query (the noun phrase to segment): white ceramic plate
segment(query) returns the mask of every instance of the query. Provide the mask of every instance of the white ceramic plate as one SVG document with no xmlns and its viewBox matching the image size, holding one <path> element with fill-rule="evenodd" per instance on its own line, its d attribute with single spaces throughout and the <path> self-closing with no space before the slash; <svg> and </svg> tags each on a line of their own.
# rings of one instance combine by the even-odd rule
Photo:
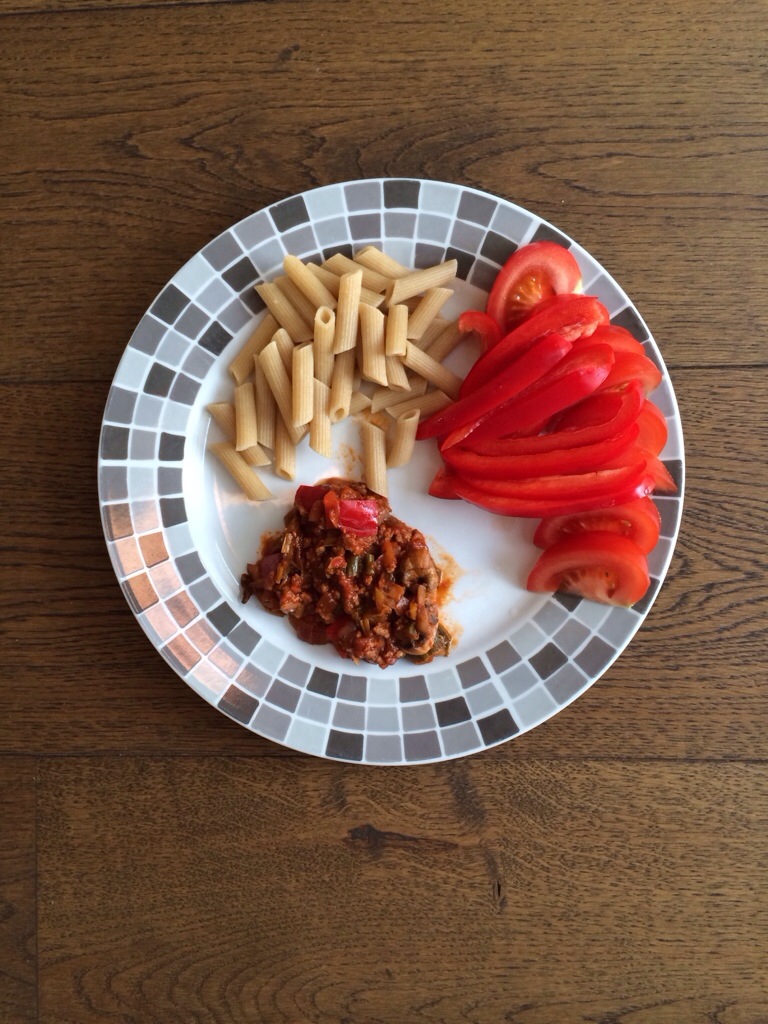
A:
<svg viewBox="0 0 768 1024">
<path fill-rule="evenodd" d="M 623 650 L 645 618 L 669 566 L 679 525 L 684 481 L 682 428 L 671 382 L 648 328 L 624 292 L 592 257 L 551 225 L 512 203 L 460 185 L 414 179 L 374 179 L 327 186 L 297 195 L 252 215 L 216 238 L 182 268 L 157 297 L 137 327 L 120 362 L 106 406 L 100 442 L 99 489 L 105 535 L 118 580 L 142 628 L 167 662 L 204 699 L 254 732 L 301 751 L 328 758 L 373 764 L 418 763 L 451 759 L 490 747 L 541 724 L 586 690 Z M 208 437 L 219 436 L 204 408 L 209 402 L 233 398 L 227 366 L 263 314 L 253 284 L 280 274 L 285 252 L 315 260 L 375 243 L 404 264 L 420 267 L 456 257 L 461 279 L 445 316 L 482 305 L 498 268 L 517 246 L 543 237 L 569 247 L 581 266 L 585 291 L 600 298 L 613 318 L 640 339 L 665 376 L 653 397 L 668 419 L 670 441 L 661 456 L 680 487 L 676 496 L 656 499 L 662 514 L 662 538 L 648 559 L 653 580 L 648 594 L 632 609 L 611 608 L 570 597 L 529 594 L 523 584 L 538 553 L 531 543 L 535 522 L 497 518 L 462 502 L 439 501 L 425 492 L 440 462 L 433 442 L 420 442 L 411 465 L 390 472 L 390 500 L 394 513 L 425 533 L 438 560 L 454 564 L 455 582 L 444 616 L 458 638 L 451 655 L 421 667 L 404 660 L 388 670 L 344 660 L 330 648 L 304 645 L 283 619 L 266 614 L 256 600 L 240 603 L 239 576 L 258 551 L 261 533 L 279 528 L 297 485 L 332 475 L 360 477 L 359 440 L 352 421 L 334 428 L 334 458 L 328 461 L 301 445 L 295 482 L 280 481 L 269 469 L 262 472 L 275 498 L 259 505 L 247 502 L 205 449 Z M 455 352 L 448 363 L 463 373 L 477 353 Z"/>
</svg>

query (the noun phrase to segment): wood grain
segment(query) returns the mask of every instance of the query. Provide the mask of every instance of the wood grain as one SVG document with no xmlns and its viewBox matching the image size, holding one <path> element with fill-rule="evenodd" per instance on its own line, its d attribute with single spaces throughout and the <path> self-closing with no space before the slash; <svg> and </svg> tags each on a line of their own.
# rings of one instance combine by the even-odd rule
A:
<svg viewBox="0 0 768 1024">
<path fill-rule="evenodd" d="M 232 1020 L 339 1022 L 439 1021 L 577 1024 L 586 1020 L 758 1024 L 768 1011 L 762 951 L 768 895 L 758 881 L 768 855 L 768 772 L 765 766 L 652 764 L 466 763 L 414 770 L 359 771 L 315 761 L 262 762 L 227 758 L 210 760 L 44 760 L 40 834 L 41 900 L 47 908 L 40 932 L 41 1017 L 56 1022 Z"/>
<path fill-rule="evenodd" d="M 3 757 L 0 761 L 0 1022 L 11 1024 L 35 1024 L 38 1020 L 37 994 L 36 901 L 36 794 L 35 763 L 30 759 Z"/>
<path fill-rule="evenodd" d="M 766 364 L 768 224 L 767 20 L 760 0 L 570 6 L 547 0 L 533 6 L 428 0 L 357 4 L 344 0 L 10 0 L 1 8 L 0 201 L 2 335 L 0 366 L 0 1024 L 393 1024 L 764 1024 L 768 1017 L 766 885 L 768 797 Z M 115 582 L 98 521 L 95 464 L 101 413 L 118 360 L 139 318 L 175 271 L 215 235 L 263 205 L 317 185 L 381 174 L 463 182 L 514 200 L 554 223 L 597 257 L 633 298 L 656 337 L 672 375 L 684 422 L 688 483 L 682 533 L 668 579 L 640 633 L 602 679 L 562 714 L 522 738 L 465 761 L 407 770 L 363 769 L 309 759 L 254 736 L 204 703 L 165 664 L 139 629 Z"/>
</svg>

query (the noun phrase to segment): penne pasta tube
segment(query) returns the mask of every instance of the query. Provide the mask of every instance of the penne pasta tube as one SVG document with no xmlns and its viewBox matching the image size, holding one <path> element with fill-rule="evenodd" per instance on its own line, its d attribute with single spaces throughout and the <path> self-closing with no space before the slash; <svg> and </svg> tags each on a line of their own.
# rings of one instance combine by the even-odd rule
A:
<svg viewBox="0 0 768 1024">
<path fill-rule="evenodd" d="M 412 456 L 420 417 L 420 411 L 416 409 L 402 414 L 396 419 L 394 433 L 387 459 L 387 467 L 399 467 L 409 462 Z"/>
<path fill-rule="evenodd" d="M 362 286 L 376 293 L 383 293 L 391 282 L 389 278 L 358 263 L 338 252 L 322 265 L 341 275 L 357 271 L 361 272 L 361 280 Z"/>
<path fill-rule="evenodd" d="M 330 408 L 330 388 L 324 383 L 316 379 L 313 382 L 313 411 L 310 426 L 309 445 L 311 449 L 324 456 L 330 458 L 332 454 Z"/>
<path fill-rule="evenodd" d="M 294 426 L 303 426 L 311 421 L 313 413 L 314 348 L 312 344 L 306 344 L 293 349 L 293 363 L 291 376 L 293 421 Z"/>
<path fill-rule="evenodd" d="M 275 445 L 277 445 L 277 428 L 282 418 L 293 445 L 297 445 L 302 435 L 300 428 L 293 425 L 292 420 L 292 388 L 290 379 L 280 356 L 276 343 L 272 340 L 262 351 L 258 357 L 265 376 L 274 397 L 279 413 L 275 428 Z"/>
<path fill-rule="evenodd" d="M 314 376 L 325 385 L 330 386 L 334 361 L 333 348 L 336 316 L 333 310 L 327 306 L 320 306 L 315 314 L 314 327 Z"/>
<path fill-rule="evenodd" d="M 403 304 L 398 304 L 391 307 L 387 315 L 386 332 L 386 356 L 404 356 L 406 351 L 409 314 L 408 308 Z"/>
<path fill-rule="evenodd" d="M 231 443 L 232 442 L 215 442 L 209 445 L 209 449 L 239 486 L 249 500 L 260 501 L 273 497 L 271 493 L 261 479 L 247 464 Z"/>
<path fill-rule="evenodd" d="M 359 308 L 360 328 L 361 326 L 362 376 L 367 379 L 383 385 L 387 385 L 387 366 L 385 352 L 385 316 L 378 309 L 361 304 Z"/>
<path fill-rule="evenodd" d="M 275 419 L 278 414 L 273 394 L 265 375 L 257 354 L 254 360 L 254 387 L 256 399 L 257 427 L 259 444 L 273 450 L 275 441 L 274 436 Z"/>
<path fill-rule="evenodd" d="M 442 317 L 437 316 L 427 327 L 419 340 L 418 338 L 418 346 L 426 352 L 435 340 L 450 323 Z"/>
<path fill-rule="evenodd" d="M 300 342 L 310 340 L 312 336 L 312 331 L 309 325 L 286 297 L 283 291 L 274 282 L 256 285 L 256 290 L 266 305 L 268 310 L 279 324 L 286 330 L 293 340 Z"/>
<path fill-rule="evenodd" d="M 411 397 L 397 404 L 387 407 L 387 413 L 395 419 L 404 414 L 414 410 L 418 410 L 422 418 L 441 410 L 451 404 L 451 400 L 448 395 L 436 389 L 421 396 Z"/>
<path fill-rule="evenodd" d="M 408 317 L 407 334 L 408 338 L 414 340 L 420 339 L 431 322 L 433 322 L 437 315 L 453 293 L 452 289 L 440 288 L 431 288 L 426 290 L 423 297 L 416 308 Z"/>
<path fill-rule="evenodd" d="M 395 391 L 388 388 L 380 388 L 375 391 L 371 400 L 371 411 L 374 413 L 403 402 L 406 397 L 416 398 L 426 393 L 428 385 L 426 379 L 419 377 L 409 378 L 409 387 L 407 396 L 401 391 Z"/>
<path fill-rule="evenodd" d="M 330 405 L 330 417 L 332 423 L 338 422 L 349 414 L 353 385 L 355 362 L 355 349 L 350 349 L 341 353 L 335 358 L 331 384 Z"/>
<path fill-rule="evenodd" d="M 392 280 L 408 275 L 411 271 L 373 245 L 368 245 L 354 255 L 353 261 Z"/>
<path fill-rule="evenodd" d="M 383 430 L 371 422 L 363 421 L 361 425 L 363 452 L 364 480 L 367 486 L 376 493 L 385 496 L 387 495 L 386 457 L 385 446 L 385 435 Z"/>
<path fill-rule="evenodd" d="M 360 292 L 362 280 L 362 271 L 358 268 L 355 272 L 342 275 L 340 282 L 339 295 L 337 308 L 333 352 L 337 355 L 348 350 L 354 350 L 356 344 L 359 318 L 360 300 Z"/>
<path fill-rule="evenodd" d="M 275 473 L 284 480 L 295 480 L 296 470 L 296 443 L 289 432 L 289 427 L 282 418 L 278 417 L 275 429 Z"/>
<path fill-rule="evenodd" d="M 333 296 L 337 299 L 338 295 L 340 282 L 340 276 L 332 271 L 323 266 L 319 266 L 312 263 L 306 264 L 308 271 L 318 278 Z M 378 307 L 382 305 L 384 301 L 384 295 L 375 292 L 362 286 L 360 297 L 361 302 Z"/>
<path fill-rule="evenodd" d="M 237 385 L 244 383 L 253 372 L 253 358 L 269 341 L 279 326 L 272 314 L 267 312 L 248 340 L 230 363 L 228 368 Z"/>
<path fill-rule="evenodd" d="M 283 268 L 286 275 L 304 295 L 314 307 L 327 306 L 335 308 L 335 297 L 309 269 L 307 265 L 293 255 L 286 255 L 283 262 Z"/>
<path fill-rule="evenodd" d="M 405 365 L 434 385 L 453 399 L 457 399 L 462 381 L 460 377 L 433 359 L 409 341 L 406 354 L 403 360 Z"/>
<path fill-rule="evenodd" d="M 302 337 L 297 337 L 293 340 L 298 343 L 302 341 L 311 339 L 311 325 L 314 318 L 315 306 L 290 278 L 283 276 L 275 279 L 274 283 L 292 306 L 296 309 L 302 320 L 310 328 L 310 339 Z"/>
<path fill-rule="evenodd" d="M 249 381 L 236 387 L 235 392 L 235 449 L 240 452 L 258 443 L 257 424 L 254 386 Z"/>
<path fill-rule="evenodd" d="M 447 322 L 439 335 L 427 346 L 422 346 L 427 355 L 437 362 L 442 362 L 468 336 L 459 330 L 458 321 Z"/>
<path fill-rule="evenodd" d="M 353 391 L 350 403 L 349 413 L 351 415 L 370 409 L 371 405 L 371 398 L 362 391 Z"/>
<path fill-rule="evenodd" d="M 293 354 L 295 347 L 294 343 L 287 331 L 283 328 L 279 328 L 275 333 L 272 339 L 276 345 L 284 366 L 289 376 L 292 372 L 293 362 Z"/>
<path fill-rule="evenodd" d="M 401 303 L 432 288 L 440 287 L 450 281 L 456 276 L 457 266 L 457 260 L 450 260 L 441 264 L 421 270 L 414 271 L 393 281 L 388 287 L 385 294 L 385 308 Z"/>
<path fill-rule="evenodd" d="M 234 443 L 236 430 L 235 409 L 231 403 L 227 402 L 210 403 L 206 409 L 225 435 L 226 439 Z M 249 466 L 262 466 L 269 465 L 271 461 L 260 445 L 256 444 L 240 452 L 241 456 Z"/>
<path fill-rule="evenodd" d="M 388 387 L 397 391 L 410 391 L 410 381 L 405 368 L 400 358 L 393 356 L 386 356 L 386 374 Z"/>
</svg>

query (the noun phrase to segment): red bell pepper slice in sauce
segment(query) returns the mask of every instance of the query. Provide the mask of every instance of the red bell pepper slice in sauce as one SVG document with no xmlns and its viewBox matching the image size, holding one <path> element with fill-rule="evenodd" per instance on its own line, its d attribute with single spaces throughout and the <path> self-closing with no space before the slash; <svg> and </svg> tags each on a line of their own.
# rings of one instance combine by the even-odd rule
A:
<svg viewBox="0 0 768 1024">
<path fill-rule="evenodd" d="M 368 536 L 376 533 L 378 528 L 378 514 L 379 510 L 377 502 L 371 499 L 342 499 L 339 502 L 338 527 L 345 532 L 357 536 Z"/>
</svg>

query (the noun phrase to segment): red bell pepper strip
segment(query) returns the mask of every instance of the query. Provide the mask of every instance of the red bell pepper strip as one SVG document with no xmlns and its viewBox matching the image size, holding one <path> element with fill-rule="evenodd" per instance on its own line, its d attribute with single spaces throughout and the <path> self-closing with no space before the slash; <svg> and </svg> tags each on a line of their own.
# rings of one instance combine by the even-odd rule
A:
<svg viewBox="0 0 768 1024">
<path fill-rule="evenodd" d="M 498 344 L 502 337 L 502 330 L 498 322 L 486 312 L 475 310 L 467 310 L 458 317 L 458 328 L 462 334 L 474 332 L 480 337 L 483 354 Z"/>
<path fill-rule="evenodd" d="M 372 499 L 339 499 L 338 527 L 344 532 L 355 536 L 367 536 L 375 534 L 378 528 L 378 503 Z"/>
<path fill-rule="evenodd" d="M 615 469 L 643 459 L 646 463 L 647 471 L 654 479 L 654 490 L 663 493 L 673 493 L 677 491 L 677 485 L 662 461 L 656 456 L 634 443 L 625 453 L 610 460 L 605 467 L 609 469 Z"/>
<path fill-rule="evenodd" d="M 609 344 L 617 351 L 626 351 L 645 355 L 645 350 L 641 342 L 636 339 L 629 331 L 617 325 L 610 324 L 598 325 L 590 338 L 592 342 Z M 587 339 L 579 338 L 577 344 L 586 343 Z"/>
<path fill-rule="evenodd" d="M 429 417 L 419 425 L 416 437 L 420 439 L 445 435 L 479 419 L 497 409 L 502 404 L 514 398 L 537 381 L 570 351 L 572 343 L 553 333 L 541 339 L 519 358 L 503 368 L 499 375 L 470 394 Z"/>
<path fill-rule="evenodd" d="M 450 478 L 450 485 L 455 495 L 494 514 L 528 518 L 541 518 L 558 515 L 568 515 L 626 503 L 651 493 L 653 486 L 653 477 L 642 472 L 642 463 L 640 471 L 616 484 L 613 489 L 600 494 L 581 494 L 577 491 L 568 495 L 555 496 L 551 489 L 548 495 L 542 493 L 538 496 L 520 497 L 509 494 L 493 493 L 457 476 Z"/>
<path fill-rule="evenodd" d="M 548 334 L 557 333 L 572 341 L 583 335 L 591 334 L 597 325 L 609 323 L 609 316 L 605 307 L 593 296 L 575 295 L 557 295 L 541 303 L 530 317 L 508 334 L 493 348 L 477 360 L 465 379 L 459 393 L 463 397 L 494 377 L 509 359 L 521 354 L 536 340 Z"/>
<path fill-rule="evenodd" d="M 458 496 L 455 492 L 453 485 L 454 477 L 445 467 L 441 467 L 436 474 L 431 483 L 428 489 L 428 493 L 432 496 L 450 500 L 457 500 Z"/>
<path fill-rule="evenodd" d="M 638 380 L 643 387 L 646 395 L 659 385 L 662 379 L 662 373 L 650 359 L 643 353 L 623 351 L 616 351 L 614 363 L 610 373 L 601 386 L 601 391 L 625 384 L 632 380 Z"/>
<path fill-rule="evenodd" d="M 553 450 L 546 453 L 491 456 L 479 454 L 455 446 L 442 452 L 443 457 L 448 466 L 469 480 L 474 480 L 482 487 L 485 480 L 506 480 L 557 474 L 578 474 L 599 470 L 611 460 L 622 456 L 638 438 L 639 426 L 633 422 L 621 433 L 593 444 L 570 449 Z"/>
<path fill-rule="evenodd" d="M 638 417 L 639 432 L 638 442 L 639 446 L 657 457 L 666 444 L 668 437 L 668 429 L 665 416 L 653 402 L 646 400 L 643 404 Z"/>
<path fill-rule="evenodd" d="M 607 377 L 613 362 L 613 350 L 608 345 L 597 345 L 575 354 L 571 353 L 525 392 L 478 422 L 473 432 L 477 439 L 500 438 L 514 434 L 528 432 L 545 422 L 557 412 L 594 392 Z"/>
<path fill-rule="evenodd" d="M 308 512 L 310 512 L 315 502 L 324 500 L 326 494 L 329 490 L 328 486 L 318 485 L 300 485 L 295 493 L 294 503 Z"/>
<path fill-rule="evenodd" d="M 568 497 L 599 497 L 629 483 L 635 483 L 648 475 L 645 460 L 615 468 L 578 474 L 557 474 L 509 480 L 480 480 L 467 478 L 460 472 L 455 473 L 459 480 L 466 480 L 482 491 L 492 495 L 527 500 L 546 501 Z"/>
<path fill-rule="evenodd" d="M 476 440 L 471 433 L 462 443 L 462 448 L 489 456 L 541 454 L 557 450 L 578 448 L 583 445 L 592 445 L 623 432 L 628 426 L 637 420 L 643 406 L 643 393 L 639 383 L 632 383 L 625 390 L 601 393 L 599 397 L 607 400 L 603 405 L 602 418 L 582 427 L 569 427 L 538 436 L 497 439 Z M 594 399 L 590 397 L 581 402 L 576 408 L 585 405 Z"/>
</svg>

